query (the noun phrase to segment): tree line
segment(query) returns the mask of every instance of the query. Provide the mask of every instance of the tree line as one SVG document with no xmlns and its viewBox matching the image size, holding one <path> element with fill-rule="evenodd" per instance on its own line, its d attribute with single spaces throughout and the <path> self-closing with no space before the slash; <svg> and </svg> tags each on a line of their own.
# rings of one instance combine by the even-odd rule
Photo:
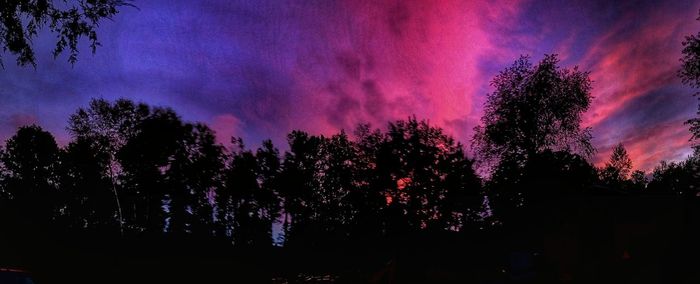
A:
<svg viewBox="0 0 700 284">
<path fill-rule="evenodd" d="M 621 143 L 615 148 L 609 162 L 597 169 L 586 158 L 589 144 L 579 154 L 563 141 L 586 144 L 589 136 L 548 138 L 548 135 L 579 135 L 584 132 L 545 129 L 544 125 L 575 128 L 556 121 L 555 115 L 539 113 L 541 121 L 526 125 L 506 126 L 509 132 L 545 131 L 530 138 L 518 132 L 511 135 L 541 140 L 533 141 L 488 135 L 510 135 L 488 129 L 512 121 L 485 122 L 486 127 L 477 129 L 474 142 L 479 147 L 501 148 L 483 150 L 500 155 L 487 180 L 476 173 L 476 161 L 465 154 L 464 146 L 440 129 L 414 117 L 389 123 L 386 131 L 360 124 L 351 135 L 343 131 L 328 137 L 293 131 L 287 135 L 288 150 L 283 153 L 268 139 L 256 149 L 248 148 L 240 138 L 233 138 L 228 146 L 218 144 L 214 133 L 206 124 L 185 122 L 171 109 L 151 106 L 122 99 L 112 102 L 95 98 L 87 107 L 78 109 L 69 119 L 68 130 L 73 140 L 61 148 L 50 133 L 35 125 L 20 127 L 0 151 L 0 188 L 2 207 L 12 209 L 16 218 L 25 218 L 36 225 L 76 232 L 90 232 L 110 235 L 165 235 L 231 239 L 237 247 L 266 247 L 277 241 L 285 245 L 317 245 L 336 242 L 382 238 L 420 231 L 466 232 L 472 229 L 504 225 L 510 214 L 529 206 L 535 208 L 543 197 L 619 194 L 675 194 L 693 196 L 697 193 L 697 155 L 681 163 L 662 163 L 650 176 L 640 171 L 630 173 L 633 164 Z M 526 65 L 527 57 L 514 64 L 530 75 L 539 78 L 541 71 L 557 77 L 555 57 L 549 56 L 536 66 Z M 514 104 L 494 102 L 484 117 Z M 543 99 L 527 95 L 516 104 L 549 104 L 530 100 Z M 274 240 L 272 230 L 275 223 L 282 229 L 282 240 Z M 558 111 L 567 112 L 566 107 L 559 106 Z"/>
<path fill-rule="evenodd" d="M 3 207 L 13 208 L 17 218 L 27 218 L 38 226 L 58 227 L 70 230 L 129 235 L 148 234 L 190 235 L 231 238 L 237 246 L 270 246 L 273 242 L 272 226 L 279 220 L 284 233 L 284 244 L 301 243 L 311 240 L 343 240 L 399 233 L 410 230 L 458 230 L 479 216 L 481 183 L 461 145 L 438 128 L 413 118 L 390 123 L 386 132 L 363 125 L 358 126 L 352 139 L 344 131 L 326 138 L 295 130 L 288 135 L 289 150 L 282 155 L 269 139 L 256 149 L 249 149 L 240 138 L 233 138 L 229 147 L 218 144 L 214 132 L 204 124 L 184 122 L 172 109 L 151 106 L 126 100 L 108 101 L 96 99 L 88 107 L 79 109 L 70 117 L 68 129 L 72 139 L 65 147 L 59 147 L 52 134 L 35 125 L 20 127 L 14 136 L 8 139 L 0 154 L 2 164 L 1 187 Z"/>
<path fill-rule="evenodd" d="M 621 143 L 614 148 L 609 161 L 599 168 L 592 164 L 591 128 L 581 128 L 581 115 L 589 109 L 592 98 L 590 74 L 577 68 L 562 68 L 556 55 L 547 55 L 536 64 L 524 55 L 490 81 L 494 91 L 488 95 L 480 125 L 475 128 L 470 147 L 474 157 L 468 157 L 464 146 L 439 128 L 415 117 L 389 122 L 384 130 L 361 123 L 350 134 L 343 131 L 330 136 L 314 135 L 299 130 L 288 133 L 284 154 L 268 139 L 257 148 L 248 148 L 241 138 L 233 137 L 227 145 L 218 144 L 215 133 L 206 124 L 187 122 L 171 109 L 121 99 L 112 102 L 97 98 L 70 116 L 67 129 L 72 139 L 66 146 L 59 146 L 52 134 L 35 125 L 21 126 L 0 150 L 0 213 L 36 226 L 68 232 L 90 232 L 102 235 L 133 236 L 144 235 L 230 239 L 237 247 L 267 247 L 276 242 L 288 246 L 310 246 L 394 237 L 417 232 L 464 232 L 532 222 L 531 214 L 562 207 L 567 197 L 652 194 L 676 195 L 691 198 L 700 195 L 700 154 L 698 118 L 688 119 L 695 153 L 682 162 L 661 163 L 650 173 L 632 170 L 632 161 Z M 680 78 L 691 87 L 700 87 L 700 34 L 685 37 Z M 274 240 L 273 227 L 281 228 L 280 240 Z"/>
</svg>

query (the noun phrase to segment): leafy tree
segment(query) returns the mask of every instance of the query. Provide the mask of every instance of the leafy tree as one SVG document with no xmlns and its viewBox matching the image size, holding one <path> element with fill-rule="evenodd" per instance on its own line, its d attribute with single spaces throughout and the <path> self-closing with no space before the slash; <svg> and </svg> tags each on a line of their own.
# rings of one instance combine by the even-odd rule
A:
<svg viewBox="0 0 700 284">
<path fill-rule="evenodd" d="M 262 228 L 257 227 L 259 219 L 259 211 L 256 196 L 260 190 L 257 178 L 257 161 L 254 155 L 250 150 L 246 150 L 240 137 L 236 145 L 240 148 L 232 154 L 230 169 L 227 179 L 227 188 L 232 191 L 233 197 L 233 236 L 234 244 L 240 246 L 255 246 L 257 240 L 256 233 Z"/>
<path fill-rule="evenodd" d="M 428 229 L 443 230 L 452 225 L 454 216 L 464 216 L 462 209 L 455 212 L 450 211 L 446 197 L 453 195 L 460 195 L 459 191 L 471 191 L 476 194 L 480 191 L 477 183 L 464 184 L 456 181 L 463 178 L 453 174 L 455 169 L 465 170 L 466 179 L 470 179 L 473 172 L 462 151 L 462 146 L 455 142 L 453 138 L 443 133 L 442 129 L 429 125 L 427 121 L 419 121 L 414 118 L 410 118 L 406 121 L 401 120 L 390 123 L 384 144 L 381 150 L 378 168 L 385 167 L 384 173 L 388 174 L 384 179 L 390 179 L 391 183 L 383 182 L 389 186 L 383 190 L 387 198 L 390 230 L 397 234 L 407 230 Z M 471 185 L 474 188 L 464 188 Z"/>
<path fill-rule="evenodd" d="M 383 146 L 386 142 L 386 136 L 378 129 L 373 129 L 367 124 L 359 124 L 354 133 L 356 138 L 355 146 L 357 151 L 356 163 L 354 171 L 356 172 L 353 190 L 349 192 L 348 198 L 352 204 L 353 216 L 350 225 L 350 233 L 354 240 L 367 239 L 375 239 L 383 235 L 386 215 L 385 210 L 387 203 L 386 189 L 394 185 L 396 181 L 390 180 L 390 170 L 384 162 L 387 157 Z"/>
<path fill-rule="evenodd" d="M 127 198 L 131 207 L 130 217 L 133 228 L 137 231 L 145 231 L 156 234 L 162 233 L 165 228 L 166 213 L 164 210 L 166 197 L 170 192 L 170 188 L 167 183 L 167 172 L 176 156 L 177 152 L 180 148 L 181 142 L 187 134 L 187 128 L 176 113 L 170 109 L 164 108 L 153 108 L 149 115 L 137 124 L 135 128 L 135 134 L 120 149 L 117 153 L 117 158 L 122 170 L 122 181 Z"/>
<path fill-rule="evenodd" d="M 173 110 L 165 108 L 152 108 L 144 104 L 136 104 L 128 100 L 118 100 L 112 103 L 102 100 L 93 100 L 88 108 L 78 110 L 70 119 L 69 130 L 76 140 L 102 160 L 95 164 L 93 176 L 101 172 L 109 178 L 117 205 L 120 224 L 125 224 L 135 232 L 146 231 L 153 233 L 163 233 L 168 222 L 168 231 L 179 233 L 196 231 L 202 235 L 212 234 L 213 210 L 209 200 L 218 185 L 220 170 L 223 166 L 222 148 L 216 144 L 213 132 L 204 125 L 184 123 Z M 125 204 L 123 216 L 121 202 Z"/>
<path fill-rule="evenodd" d="M 647 187 L 648 192 L 656 194 L 674 194 L 692 197 L 696 196 L 700 190 L 698 184 L 700 184 L 700 177 L 697 173 L 700 168 L 700 158 L 693 156 L 684 161 L 667 163 L 663 161 L 652 171 L 652 178 Z"/>
<path fill-rule="evenodd" d="M 516 161 L 521 165 L 528 157 L 547 149 L 556 150 L 571 150 L 586 157 L 592 153 L 590 129 L 580 129 L 581 115 L 589 108 L 591 101 L 591 83 L 588 72 L 579 71 L 577 67 L 570 69 L 563 69 L 558 66 L 559 60 L 556 55 L 547 55 L 534 67 L 527 56 L 522 56 L 511 66 L 502 71 L 492 80 L 491 84 L 496 90 L 488 95 L 481 126 L 476 126 L 472 144 L 482 162 L 495 166 L 502 161 Z"/>
<path fill-rule="evenodd" d="M 605 166 L 601 171 L 601 180 L 610 187 L 622 188 L 624 183 L 628 180 L 632 167 L 632 162 L 623 144 L 619 143 L 614 147 L 609 161 L 605 165 Z"/>
<path fill-rule="evenodd" d="M 57 171 L 58 164 L 59 150 L 54 138 L 50 133 L 35 125 L 19 127 L 16 134 L 6 141 L 5 149 L 0 154 L 0 160 L 5 168 L 4 189 L 13 203 L 19 218 L 25 218 L 41 226 L 47 226 L 61 214 L 59 210 L 64 204 L 56 203 L 59 199 Z"/>
<path fill-rule="evenodd" d="M 694 88 L 700 88 L 700 32 L 694 35 L 688 35 L 682 43 L 683 47 L 682 53 L 683 55 L 681 59 L 682 66 L 678 74 L 684 83 Z M 697 117 L 687 120 L 686 124 L 690 126 L 690 130 L 692 134 L 691 141 L 693 141 L 696 155 L 700 157 L 700 104 L 699 102 L 698 107 Z M 697 91 L 694 95 L 700 99 L 699 93 Z M 696 19 L 700 22 L 700 16 Z"/>
<path fill-rule="evenodd" d="M 84 37 L 88 38 L 93 54 L 100 43 L 97 36 L 98 25 L 105 19 L 110 19 L 118 13 L 118 8 L 125 6 L 134 6 L 127 0 L 86 0 L 64 1 L 42 0 L 17 0 L 13 1 L 2 1 L 0 8 L 0 44 L 4 50 L 16 56 L 17 65 L 23 66 L 30 64 L 35 66 L 35 53 L 31 43 L 41 29 L 46 28 L 52 33 L 57 34 L 58 40 L 53 51 L 54 58 L 67 50 L 69 55 L 68 60 L 71 64 L 77 62 L 79 40 Z"/>
<path fill-rule="evenodd" d="M 109 162 L 109 155 L 95 147 L 96 143 L 82 139 L 70 143 L 62 152 L 61 159 L 61 186 L 66 195 L 67 209 L 70 219 L 69 226 L 76 228 L 93 230 L 105 232 L 118 228 L 117 210 L 112 193 L 112 186 L 110 178 L 105 171 Z"/>
<path fill-rule="evenodd" d="M 283 227 L 285 231 L 285 245 L 295 245 L 310 241 L 318 230 L 318 209 L 318 192 L 315 190 L 319 188 L 318 172 L 320 147 L 322 142 L 320 138 L 301 131 L 292 131 L 287 137 L 290 149 L 286 152 L 282 168 L 280 193 L 283 200 L 285 217 Z"/>
<path fill-rule="evenodd" d="M 547 220 L 550 213 L 534 210 L 556 204 L 549 201 L 550 197 L 557 199 L 561 196 L 580 193 L 595 181 L 595 170 L 586 160 L 593 152 L 590 129 L 581 127 L 581 116 L 589 107 L 592 99 L 590 73 L 581 71 L 576 67 L 569 69 L 559 67 L 559 60 L 556 55 L 547 55 L 536 65 L 532 65 L 528 56 L 522 56 L 511 66 L 500 72 L 490 83 L 496 90 L 488 95 L 481 126 L 476 126 L 472 146 L 480 162 L 490 171 L 490 179 L 486 184 L 490 203 L 498 220 L 514 225 L 521 224 L 523 220 L 532 221 Z"/>
<path fill-rule="evenodd" d="M 447 154 L 447 164 L 444 170 L 444 185 L 446 189 L 445 201 L 440 210 L 440 216 L 442 216 L 440 227 L 450 230 L 457 231 L 466 230 L 470 225 L 475 226 L 483 221 L 482 214 L 484 211 L 483 205 L 484 197 L 481 178 L 476 174 L 474 167 L 474 161 L 466 156 L 460 144 L 458 144 L 453 151 Z"/>
<path fill-rule="evenodd" d="M 631 175 L 631 189 L 637 192 L 639 192 L 646 189 L 648 182 L 649 182 L 646 176 L 645 172 L 644 172 L 640 170 L 635 170 Z"/>
<path fill-rule="evenodd" d="M 340 133 L 327 138 L 323 137 L 320 148 L 319 169 L 319 187 L 317 191 L 319 206 L 317 207 L 322 237 L 332 240 L 345 240 L 348 236 L 350 230 L 349 226 L 353 221 L 355 208 L 352 202 L 352 193 L 357 191 L 357 178 L 358 153 L 355 143 L 351 141 L 345 132 L 341 131 Z"/>
<path fill-rule="evenodd" d="M 576 195 L 584 193 L 591 188 L 597 180 L 595 167 L 588 162 L 583 156 L 565 151 L 550 151 L 548 150 L 538 154 L 526 164 L 524 171 L 523 185 L 532 192 L 525 193 L 531 195 L 541 198 Z"/>
<path fill-rule="evenodd" d="M 487 184 L 487 188 L 494 213 L 499 220 L 505 224 L 519 226 L 528 226 L 537 222 L 548 222 L 553 217 L 564 217 L 551 215 L 559 211 L 556 215 L 562 215 L 567 208 L 566 197 L 586 194 L 597 181 L 597 170 L 584 157 L 565 151 L 554 151 L 546 150 L 531 157 L 522 167 L 515 161 L 503 161 L 496 170 Z"/>
<path fill-rule="evenodd" d="M 226 204 L 232 214 L 232 228 L 233 241 L 236 246 L 251 247 L 257 247 L 268 246 L 272 244 L 272 237 L 271 230 L 273 214 L 269 210 L 273 205 L 269 204 L 274 202 L 273 192 L 269 192 L 262 187 L 257 156 L 251 151 L 246 149 L 241 138 L 233 139 L 235 149 L 233 151 L 228 171 L 226 175 L 226 189 L 230 198 Z M 260 150 L 275 152 L 269 143 L 266 150 Z"/>
<path fill-rule="evenodd" d="M 202 236 L 211 236 L 214 232 L 212 197 L 221 189 L 223 181 L 223 171 L 225 164 L 225 155 L 223 147 L 217 143 L 214 132 L 204 124 L 193 125 L 188 123 L 183 126 L 184 134 L 175 151 L 170 166 L 165 174 L 166 182 L 169 188 L 168 197 L 169 232 L 177 234 L 190 233 Z"/>
<path fill-rule="evenodd" d="M 281 207 L 280 189 L 281 185 L 280 183 L 281 165 L 279 150 L 273 144 L 271 140 L 265 140 L 256 153 L 258 176 L 261 192 L 259 195 L 261 221 L 264 235 L 261 235 L 261 239 L 265 238 L 270 244 L 273 236 L 272 231 L 273 223 L 280 217 Z"/>
<path fill-rule="evenodd" d="M 144 104 L 136 104 L 129 100 L 121 99 L 111 103 L 103 99 L 92 99 L 87 108 L 79 108 L 69 119 L 68 131 L 76 141 L 82 141 L 86 143 L 98 153 L 105 155 L 107 161 L 100 170 L 105 172 L 109 176 L 117 210 L 120 227 L 120 234 L 124 234 L 125 217 L 124 210 L 133 206 L 122 206 L 119 193 L 121 185 L 119 181 L 122 174 L 120 165 L 116 155 L 126 143 L 136 135 L 138 126 L 150 113 L 150 107 Z"/>
<path fill-rule="evenodd" d="M 219 237 L 232 237 L 234 226 L 234 214 L 233 212 L 236 205 L 234 199 L 235 195 L 233 188 L 236 182 L 233 178 L 237 178 L 232 171 L 232 158 L 227 156 L 226 167 L 223 174 L 221 188 L 215 192 L 214 201 L 215 199 L 216 231 L 216 235 Z M 237 140 L 232 138 L 232 141 L 236 146 Z"/>
</svg>

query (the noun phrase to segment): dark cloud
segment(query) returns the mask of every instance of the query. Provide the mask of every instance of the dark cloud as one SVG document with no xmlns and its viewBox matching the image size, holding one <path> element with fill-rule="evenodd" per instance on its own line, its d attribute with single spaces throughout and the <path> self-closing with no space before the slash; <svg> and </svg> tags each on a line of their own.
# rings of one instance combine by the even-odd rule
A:
<svg viewBox="0 0 700 284">
<path fill-rule="evenodd" d="M 371 117 L 376 121 L 384 121 L 386 109 L 389 105 L 384 95 L 380 90 L 376 82 L 371 80 L 367 80 L 362 83 L 362 87 L 365 97 L 364 108 Z"/>
<path fill-rule="evenodd" d="M 692 96 L 687 96 L 689 90 L 675 86 L 670 86 L 657 89 L 645 94 L 634 98 L 607 118 L 599 127 L 602 130 L 612 131 L 616 128 L 623 126 L 628 127 L 632 132 L 635 127 L 645 126 L 672 121 L 686 119 L 692 116 L 695 108 Z"/>
<path fill-rule="evenodd" d="M 351 53 L 343 53 L 345 54 L 340 54 L 336 57 L 339 64 L 349 79 L 351 79 L 355 81 L 359 81 L 362 70 L 362 63 L 359 57 Z"/>
<path fill-rule="evenodd" d="M 328 110 L 328 119 L 331 124 L 338 129 L 351 129 L 354 127 L 353 123 L 357 123 L 357 119 L 351 119 L 360 113 L 360 102 L 351 95 L 344 91 L 341 87 L 336 84 L 330 84 L 328 90 L 334 97 L 334 102 Z"/>
</svg>

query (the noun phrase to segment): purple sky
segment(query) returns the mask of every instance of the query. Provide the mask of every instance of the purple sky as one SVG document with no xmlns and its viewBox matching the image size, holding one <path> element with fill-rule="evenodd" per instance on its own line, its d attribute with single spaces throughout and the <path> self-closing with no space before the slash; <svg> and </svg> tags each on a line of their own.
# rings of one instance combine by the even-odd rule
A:
<svg viewBox="0 0 700 284">
<path fill-rule="evenodd" d="M 360 121 L 382 126 L 388 121 L 415 115 L 441 126 L 467 145 L 479 117 L 491 78 L 522 54 L 530 54 L 536 62 L 546 53 L 559 53 L 563 65 L 592 71 L 594 104 L 585 117 L 585 125 L 593 127 L 594 145 L 599 149 L 594 161 L 599 164 L 609 155 L 611 146 L 622 141 L 632 156 L 635 168 L 649 170 L 661 160 L 680 160 L 690 153 L 687 127 L 681 123 L 694 115 L 698 103 L 675 75 L 683 36 L 700 31 L 700 23 L 695 21 L 700 3 L 689 1 L 341 1 L 228 1 L 151 0 L 134 2 L 140 9 L 125 8 L 113 21 L 104 22 L 99 34 L 103 45 L 93 56 L 85 43 L 78 61 L 73 67 L 62 57 L 54 61 L 51 54 L 54 37 L 44 33 L 35 42 L 38 68 L 13 66 L 14 59 L 5 54 L 6 69 L 0 72 L 0 140 L 9 137 L 20 124 L 36 123 L 53 132 L 62 144 L 69 140 L 64 129 L 69 115 L 92 98 L 116 99 L 121 97 L 174 108 L 186 120 L 208 122 L 225 142 L 232 135 L 242 136 L 251 146 L 268 137 L 281 146 L 288 131 L 298 128 L 316 134 L 330 134 L 342 128 L 351 129 Z"/>
</svg>

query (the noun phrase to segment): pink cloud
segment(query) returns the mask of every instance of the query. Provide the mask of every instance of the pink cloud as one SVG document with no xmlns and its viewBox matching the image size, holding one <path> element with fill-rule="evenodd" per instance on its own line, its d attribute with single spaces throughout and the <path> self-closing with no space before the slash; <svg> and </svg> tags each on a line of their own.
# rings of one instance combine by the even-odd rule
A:
<svg viewBox="0 0 700 284">
<path fill-rule="evenodd" d="M 217 139 L 219 143 L 226 145 L 230 144 L 231 138 L 237 136 L 242 135 L 242 128 L 243 124 L 240 119 L 230 114 L 222 114 L 214 117 L 211 122 L 211 127 L 216 133 Z"/>
<path fill-rule="evenodd" d="M 690 153 L 690 149 L 688 146 L 688 140 L 690 137 L 687 126 L 683 125 L 683 120 L 676 120 L 645 127 L 626 134 L 620 141 L 605 145 L 599 145 L 599 151 L 594 159 L 595 166 L 603 166 L 608 160 L 611 154 L 613 147 L 619 142 L 624 145 L 633 162 L 633 168 L 649 172 L 662 160 L 671 161 L 677 161 L 685 159 Z"/>
<path fill-rule="evenodd" d="M 483 1 L 434 1 L 430 2 L 410 1 L 386 2 L 364 1 L 347 1 L 341 5 L 346 14 L 339 19 L 333 19 L 313 35 L 323 38 L 328 47 L 320 50 L 315 46 L 310 50 L 304 45 L 297 52 L 299 57 L 293 72 L 294 79 L 306 98 L 296 103 L 306 112 L 293 121 L 302 122 L 298 127 L 317 133 L 329 133 L 342 128 L 351 129 L 359 122 L 368 122 L 382 127 L 388 120 L 403 119 L 414 114 L 420 118 L 429 118 L 432 123 L 445 127 L 447 131 L 463 141 L 469 140 L 472 128 L 478 123 L 484 94 L 493 75 L 483 68 L 485 63 L 505 63 L 517 58 L 518 53 L 502 48 L 507 36 L 497 32 L 516 21 L 521 1 L 499 1 L 495 3 Z M 466 122 L 457 124 L 453 121 Z"/>
<path fill-rule="evenodd" d="M 680 82 L 676 77 L 676 71 L 679 67 L 678 60 L 680 56 L 680 43 L 684 35 L 692 33 L 690 27 L 687 22 L 697 10 L 689 10 L 688 15 L 680 15 L 670 14 L 662 10 L 654 10 L 631 35 L 627 35 L 630 23 L 635 23 L 633 19 L 628 17 L 622 19 L 612 27 L 610 31 L 595 41 L 582 61 L 582 65 L 591 71 L 591 77 L 594 82 L 594 88 L 593 93 L 596 98 L 590 110 L 586 115 L 584 124 L 594 127 L 621 109 L 632 99 L 641 96 L 661 87 Z M 678 52 L 668 52 L 674 50 Z"/>
<path fill-rule="evenodd" d="M 596 40 L 581 61 L 583 66 L 591 71 L 591 77 L 594 82 L 593 94 L 595 98 L 591 108 L 584 118 L 584 125 L 593 127 L 595 139 L 606 143 L 598 146 L 599 152 L 594 159 L 595 165 L 602 166 L 609 156 L 612 148 L 618 141 L 625 144 L 636 168 L 646 171 L 650 170 L 662 160 L 683 160 L 689 152 L 688 129 L 683 123 L 684 119 L 675 119 L 671 121 L 663 121 L 650 126 L 644 125 L 625 124 L 610 120 L 632 115 L 628 106 L 636 99 L 669 86 L 680 85 L 675 73 L 679 67 L 680 43 L 685 35 L 692 33 L 694 26 L 689 25 L 697 13 L 697 9 L 687 9 L 683 14 L 671 13 L 662 9 L 653 9 L 646 15 L 641 15 L 629 13 L 612 26 L 608 32 Z M 677 96 L 686 96 L 690 102 L 690 94 L 681 93 Z"/>
</svg>

